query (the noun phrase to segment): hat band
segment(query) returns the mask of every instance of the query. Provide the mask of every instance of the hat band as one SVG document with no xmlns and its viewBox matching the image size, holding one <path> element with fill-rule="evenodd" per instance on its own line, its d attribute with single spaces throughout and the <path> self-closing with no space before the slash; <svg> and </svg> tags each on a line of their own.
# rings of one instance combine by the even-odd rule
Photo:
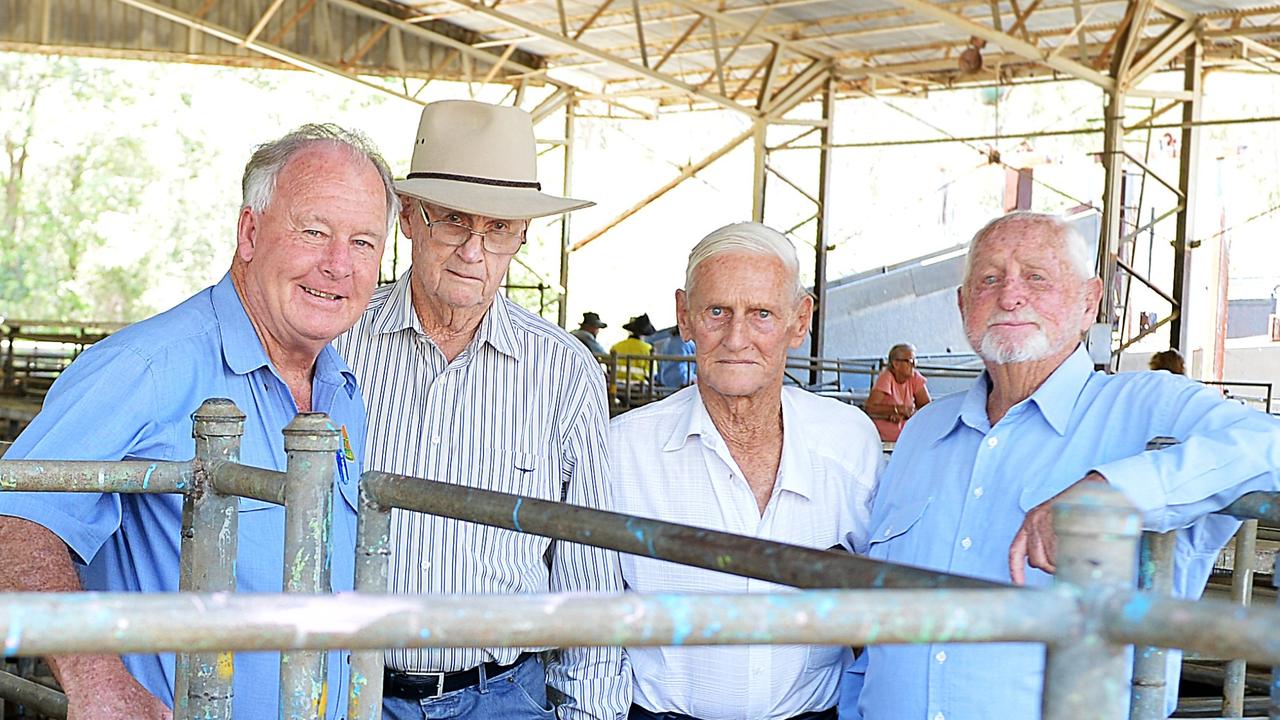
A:
<svg viewBox="0 0 1280 720">
<path fill-rule="evenodd" d="M 541 191 L 541 184 L 537 182 L 511 181 L 448 173 L 430 172 L 412 172 L 408 174 L 407 179 L 438 179 L 501 187 L 526 188 Z"/>
</svg>

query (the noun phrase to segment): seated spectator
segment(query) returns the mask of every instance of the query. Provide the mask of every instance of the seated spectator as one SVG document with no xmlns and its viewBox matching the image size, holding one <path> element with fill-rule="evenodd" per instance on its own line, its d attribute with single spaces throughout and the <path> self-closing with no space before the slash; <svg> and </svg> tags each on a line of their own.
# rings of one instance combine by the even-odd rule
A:
<svg viewBox="0 0 1280 720">
<path fill-rule="evenodd" d="M 896 442 L 905 423 L 917 410 L 931 402 L 924 376 L 915 369 L 915 348 L 907 342 L 893 346 L 889 353 L 888 366 L 877 378 L 863 409 L 874 421 L 883 442 Z"/>
<path fill-rule="evenodd" d="M 662 386 L 673 388 L 681 388 L 689 385 L 696 381 L 696 366 L 692 361 L 667 360 L 658 362 L 658 370 L 657 383 Z M 660 355 L 694 357 L 695 352 L 694 340 L 684 340 L 677 330 L 659 344 L 657 354 Z"/>
<path fill-rule="evenodd" d="M 606 352 L 599 342 L 597 336 L 600 329 L 608 328 L 607 324 L 603 323 L 596 312 L 584 312 L 583 318 L 578 329 L 569 333 L 581 342 L 593 353 L 602 354 Z"/>
<path fill-rule="evenodd" d="M 1186 375 L 1184 360 L 1180 353 L 1175 349 L 1169 349 L 1155 353 L 1150 359 L 1149 364 L 1150 370 L 1164 370 L 1174 374 Z"/>
<path fill-rule="evenodd" d="M 613 345 L 609 351 L 619 356 L 616 380 L 619 385 L 630 384 L 636 385 L 646 383 L 650 376 L 652 361 L 637 356 L 652 356 L 653 346 L 641 338 L 657 333 L 646 313 L 632 318 L 621 327 L 629 332 L 629 337 Z"/>
</svg>

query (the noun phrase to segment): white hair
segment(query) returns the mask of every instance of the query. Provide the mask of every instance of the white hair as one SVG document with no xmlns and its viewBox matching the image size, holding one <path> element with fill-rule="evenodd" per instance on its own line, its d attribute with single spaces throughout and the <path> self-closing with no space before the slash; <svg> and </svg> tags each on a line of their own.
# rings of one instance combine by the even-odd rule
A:
<svg viewBox="0 0 1280 720">
<path fill-rule="evenodd" d="M 799 299 L 807 294 L 800 275 L 799 262 L 794 245 L 781 233 L 761 223 L 741 222 L 724 226 L 713 231 L 696 244 L 688 256 L 684 291 L 691 292 L 696 268 L 711 257 L 728 252 L 745 252 L 774 257 L 781 261 L 793 281 L 795 298 Z"/>
<path fill-rule="evenodd" d="M 375 167 L 383 184 L 387 203 L 386 233 L 390 238 L 400 207 L 400 201 L 395 191 L 393 178 L 386 162 L 370 139 L 358 131 L 348 130 L 334 124 L 305 124 L 280 138 L 257 146 L 245 167 L 242 179 L 242 207 L 247 207 L 260 214 L 269 206 L 274 196 L 280 172 L 295 155 L 318 145 L 346 150 L 354 159 L 365 159 Z"/>
<path fill-rule="evenodd" d="M 1016 211 L 997 218 L 987 223 L 975 234 L 970 242 L 965 264 L 964 283 L 968 283 L 973 267 L 973 263 L 979 243 L 996 230 L 1008 225 L 1027 226 L 1030 232 L 1044 232 L 1057 238 L 1061 243 L 1068 266 L 1080 280 L 1087 280 L 1095 277 L 1095 258 L 1091 256 L 1086 242 L 1076 229 L 1055 215 L 1025 211 Z"/>
</svg>

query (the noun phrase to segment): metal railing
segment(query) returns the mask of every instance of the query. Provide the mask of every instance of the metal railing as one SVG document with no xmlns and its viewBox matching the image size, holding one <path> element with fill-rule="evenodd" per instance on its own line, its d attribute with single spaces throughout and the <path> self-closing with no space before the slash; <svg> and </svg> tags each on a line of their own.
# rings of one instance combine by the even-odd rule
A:
<svg viewBox="0 0 1280 720">
<path fill-rule="evenodd" d="M 185 495 L 180 593 L 7 594 L 0 606 L 0 629 L 8 655 L 24 657 L 69 653 L 179 653 L 175 718 L 228 718 L 232 707 L 232 651 L 281 650 L 281 717 L 293 720 L 319 716 L 327 649 L 352 649 L 347 718 L 371 720 L 381 714 L 383 649 L 407 647 L 498 647 L 800 643 L 837 644 L 963 642 L 1043 642 L 1047 647 L 1044 718 L 1122 718 L 1128 698 L 1127 644 L 1183 648 L 1280 666 L 1280 609 L 1177 599 L 1134 589 L 1139 517 L 1118 491 L 1101 484 L 1078 488 L 1054 507 L 1059 565 L 1053 588 L 1020 588 L 823 550 L 797 547 L 582 507 L 372 471 L 361 476 L 354 594 L 326 595 L 330 512 L 338 435 L 323 415 L 300 415 L 284 430 L 288 465 L 284 473 L 243 466 L 236 461 L 244 417 L 229 401 L 208 400 L 195 415 L 196 457 L 189 462 L 0 461 L 0 490 L 177 493 Z M 469 597 L 389 595 L 390 510 L 398 507 L 808 588 L 844 588 L 757 595 L 473 596 Z M 285 594 L 234 594 L 237 495 L 285 505 Z M 1227 512 L 1254 517 L 1280 516 L 1280 495 L 1256 492 L 1232 505 Z M 0 695 L 27 692 L 0 681 Z"/>
</svg>

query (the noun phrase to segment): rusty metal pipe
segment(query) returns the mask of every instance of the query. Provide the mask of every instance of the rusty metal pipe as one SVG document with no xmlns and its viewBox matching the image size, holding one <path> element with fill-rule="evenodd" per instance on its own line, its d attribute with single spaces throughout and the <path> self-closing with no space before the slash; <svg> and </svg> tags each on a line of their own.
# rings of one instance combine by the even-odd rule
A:
<svg viewBox="0 0 1280 720">
<path fill-rule="evenodd" d="M 65 695 L 57 691 L 13 674 L 0 670 L 0 698 L 24 705 L 27 709 L 40 715 L 59 720 L 65 720 L 68 710 L 67 700 Z"/>
<path fill-rule="evenodd" d="M 379 505 L 371 498 L 370 483 L 362 482 L 360 486 L 355 565 L 355 591 L 361 593 L 381 594 L 387 592 L 390 558 L 390 509 Z M 351 652 L 350 686 L 347 717 L 351 720 L 380 720 L 382 712 L 384 657 L 382 649 Z"/>
<path fill-rule="evenodd" d="M 128 493 L 180 493 L 188 491 L 191 484 L 191 463 L 185 462 L 135 461 L 104 462 L 100 461 L 38 460 L 0 460 L 0 491 L 34 491 Z"/>
<path fill-rule="evenodd" d="M 283 506 L 285 502 L 285 473 L 278 471 L 243 465 L 232 462 L 219 462 L 214 465 L 210 474 L 213 486 L 222 494 L 250 498 Z"/>
<path fill-rule="evenodd" d="M 640 555 L 801 588 L 988 588 L 1010 588 L 1004 584 L 879 561 L 839 551 L 818 550 L 606 511 L 369 470 L 361 481 L 374 483 L 373 497 L 381 504 Z"/>
<path fill-rule="evenodd" d="M 88 652 L 145 653 L 175 651 L 319 650 L 327 647 L 366 650 L 403 647 L 517 647 L 546 646 L 764 644 L 829 644 L 1058 641 L 1068 638 L 1082 623 L 1080 604 L 1073 596 L 1052 590 L 886 590 L 785 592 L 776 594 L 608 595 L 429 596 L 379 594 L 257 594 L 19 593 L 7 595 L 0 605 L 0 632 L 13 656 L 34 656 Z"/>
</svg>

